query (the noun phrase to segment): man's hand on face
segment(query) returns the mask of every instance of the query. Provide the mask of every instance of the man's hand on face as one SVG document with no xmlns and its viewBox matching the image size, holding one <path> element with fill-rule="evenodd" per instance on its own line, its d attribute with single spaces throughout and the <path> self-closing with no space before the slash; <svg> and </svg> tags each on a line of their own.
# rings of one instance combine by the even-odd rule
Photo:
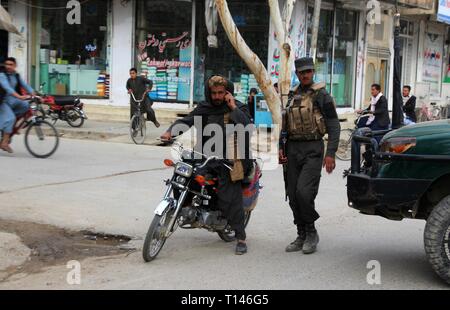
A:
<svg viewBox="0 0 450 310">
<path fill-rule="evenodd" d="M 288 160 L 288 159 L 285 155 L 283 150 L 279 150 L 279 164 L 283 164 L 281 165 L 287 164 Z"/>
<path fill-rule="evenodd" d="M 234 96 L 229 92 L 227 92 L 225 96 L 225 100 L 228 106 L 231 110 L 235 110 L 237 107 Z"/>
<path fill-rule="evenodd" d="M 330 174 L 335 170 L 336 166 L 335 158 L 327 156 L 324 160 L 323 167 L 326 168 L 327 173 Z"/>
</svg>

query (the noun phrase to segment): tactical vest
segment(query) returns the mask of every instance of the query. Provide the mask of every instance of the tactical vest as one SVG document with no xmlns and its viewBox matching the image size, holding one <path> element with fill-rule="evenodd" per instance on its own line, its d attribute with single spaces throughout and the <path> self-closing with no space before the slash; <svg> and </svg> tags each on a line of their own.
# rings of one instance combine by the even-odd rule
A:
<svg viewBox="0 0 450 310">
<path fill-rule="evenodd" d="M 318 140 L 322 139 L 327 132 L 324 118 L 319 106 L 315 104 L 316 99 L 318 94 L 321 89 L 325 88 L 325 83 L 319 83 L 311 86 L 305 94 L 300 95 L 294 94 L 291 104 L 286 108 L 286 123 L 287 127 L 286 129 L 291 140 L 307 141 Z"/>
</svg>

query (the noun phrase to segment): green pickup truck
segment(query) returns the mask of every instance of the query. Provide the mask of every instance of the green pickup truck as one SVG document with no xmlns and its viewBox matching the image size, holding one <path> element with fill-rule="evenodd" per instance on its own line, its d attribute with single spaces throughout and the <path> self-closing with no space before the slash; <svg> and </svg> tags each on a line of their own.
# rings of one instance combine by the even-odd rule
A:
<svg viewBox="0 0 450 310">
<path fill-rule="evenodd" d="M 367 128 L 360 129 L 354 134 L 352 142 L 352 162 L 351 169 L 346 171 L 349 206 L 358 210 L 363 214 L 380 216 L 392 220 L 401 220 L 405 218 L 427 220 L 424 235 L 424 245 L 429 262 L 438 275 L 450 284 L 450 120 L 444 120 L 417 124 L 392 131 L 374 132 Z M 377 136 L 383 136 L 380 143 L 377 142 Z"/>
</svg>

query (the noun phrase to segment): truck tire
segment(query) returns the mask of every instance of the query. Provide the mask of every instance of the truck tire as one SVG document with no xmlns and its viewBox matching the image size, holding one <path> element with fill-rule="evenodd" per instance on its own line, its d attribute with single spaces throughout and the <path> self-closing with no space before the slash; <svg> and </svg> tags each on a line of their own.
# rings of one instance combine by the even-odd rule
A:
<svg viewBox="0 0 450 310">
<path fill-rule="evenodd" d="M 435 271 L 443 280 L 450 284 L 450 195 L 441 200 L 435 207 L 428 218 L 424 234 L 424 238 L 425 250 L 428 260 Z"/>
</svg>

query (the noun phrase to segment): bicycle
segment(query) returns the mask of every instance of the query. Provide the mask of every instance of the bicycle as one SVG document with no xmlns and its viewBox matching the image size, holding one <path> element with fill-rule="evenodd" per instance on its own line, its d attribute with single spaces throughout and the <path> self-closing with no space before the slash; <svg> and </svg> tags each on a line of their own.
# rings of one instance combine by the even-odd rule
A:
<svg viewBox="0 0 450 310">
<path fill-rule="evenodd" d="M 352 141 L 354 134 L 358 128 L 357 125 L 361 119 L 361 118 L 366 117 L 368 113 L 367 112 L 363 112 L 362 114 L 361 112 L 355 122 L 355 128 L 353 129 L 345 129 L 341 130 L 340 137 L 339 146 L 336 155 L 337 158 L 343 161 L 350 161 L 351 159 L 351 149 Z"/>
<path fill-rule="evenodd" d="M 426 96 L 420 96 L 419 99 L 422 100 L 422 104 L 417 120 L 419 123 L 422 122 L 426 122 L 431 121 L 438 120 L 442 119 L 443 112 L 441 106 L 438 106 L 436 102 L 430 102 L 429 99 L 429 95 L 424 95 Z"/>
<path fill-rule="evenodd" d="M 145 115 L 141 111 L 141 104 L 145 101 L 148 91 L 144 93 L 142 100 L 136 100 L 133 92 L 130 93 L 134 101 L 137 105 L 137 108 L 131 120 L 130 125 L 130 136 L 133 142 L 138 145 L 142 145 L 144 143 L 146 136 L 146 122 Z"/>
<path fill-rule="evenodd" d="M 30 108 L 25 115 L 18 117 L 15 124 L 11 135 L 11 139 L 15 136 L 20 134 L 20 131 L 26 129 L 25 134 L 25 145 L 28 152 L 33 156 L 40 159 L 44 159 L 53 155 L 56 151 L 59 145 L 59 136 L 58 132 L 54 126 L 45 120 L 45 117 L 42 116 L 41 98 L 37 97 L 32 97 L 29 99 L 30 103 Z"/>
</svg>

